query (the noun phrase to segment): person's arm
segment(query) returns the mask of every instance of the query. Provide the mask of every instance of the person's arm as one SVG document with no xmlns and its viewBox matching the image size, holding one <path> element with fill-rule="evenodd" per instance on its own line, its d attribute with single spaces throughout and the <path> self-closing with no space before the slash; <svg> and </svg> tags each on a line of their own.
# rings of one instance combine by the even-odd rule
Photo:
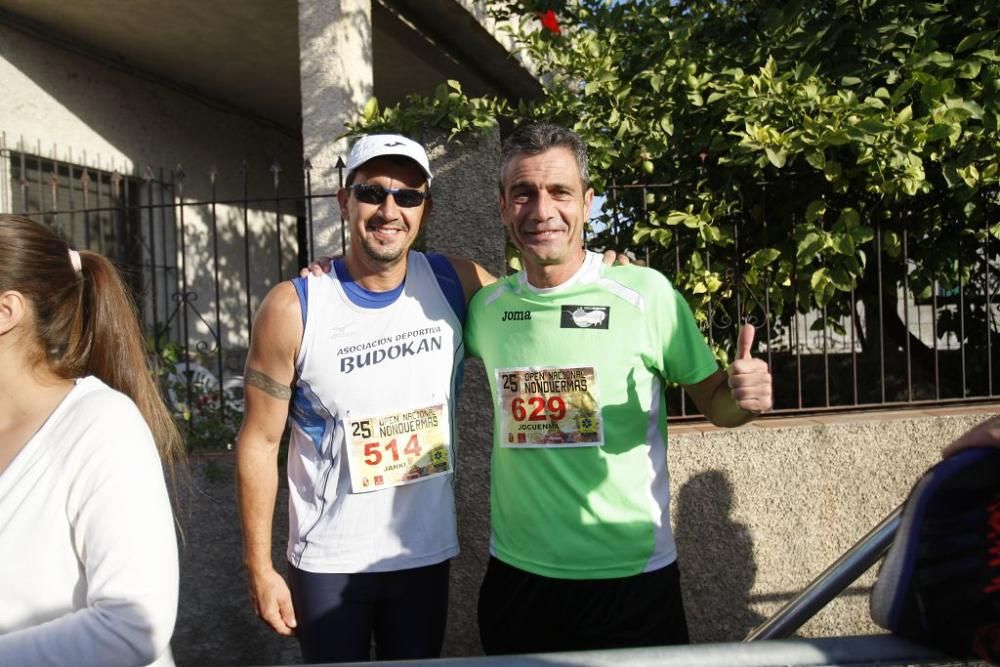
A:
<svg viewBox="0 0 1000 667">
<path fill-rule="evenodd" d="M 497 278 L 476 262 L 464 258 L 448 255 L 447 258 L 452 265 L 459 277 L 467 303 L 478 290 L 495 282 Z M 613 251 L 609 250 L 603 253 L 603 262 L 607 265 L 627 265 L 631 262 L 625 254 L 618 254 Z M 314 274 L 318 272 L 313 267 L 328 271 L 330 266 L 314 265 L 309 266 Z"/>
<path fill-rule="evenodd" d="M 972 447 L 1000 447 L 1000 416 L 996 416 L 972 428 L 947 446 L 942 451 L 942 457 L 945 458 L 953 455 L 964 449 Z"/>
<path fill-rule="evenodd" d="M 704 380 L 684 387 L 702 414 L 717 426 L 732 427 L 745 424 L 772 407 L 772 381 L 766 362 L 751 357 L 750 352 L 754 336 L 754 327 L 748 324 L 742 327 L 739 334 L 737 356 L 727 373 L 720 369 Z"/>
<path fill-rule="evenodd" d="M 462 286 L 464 295 L 467 303 L 477 291 L 483 287 L 493 283 L 498 279 L 477 263 L 464 258 L 447 255 L 446 257 L 456 271 Z"/>
<path fill-rule="evenodd" d="M 296 624 L 289 588 L 275 568 L 271 559 L 272 525 L 278 486 L 278 450 L 287 419 L 295 368 L 295 361 L 303 332 L 302 313 L 294 286 L 285 281 L 272 289 L 262 304 L 255 321 L 245 374 L 245 414 L 237 440 L 237 483 L 244 549 L 244 564 L 247 570 L 251 595 L 257 614 L 279 634 L 292 635 Z"/>
<path fill-rule="evenodd" d="M 308 266 L 300 269 L 299 274 L 299 278 L 306 278 L 310 275 L 317 277 L 321 277 L 330 272 L 334 263 L 344 255 L 336 255 L 334 256 L 322 256 L 313 260 Z"/>
<path fill-rule="evenodd" d="M 108 402 L 82 404 L 75 407 L 114 416 L 96 423 L 80 440 L 89 444 L 70 460 L 60 461 L 60 465 L 75 467 L 67 494 L 66 507 L 70 534 L 85 577 L 86 606 L 49 621 L 0 636 L 0 665 L 97 667 L 151 664 L 167 651 L 176 619 L 178 595 L 178 558 L 174 522 L 160 461 L 151 434 L 136 407 L 117 395 Z M 74 581 L 61 579 L 60 573 L 40 571 L 39 586 L 71 586 Z M 28 546 L 21 558 L 32 558 Z"/>
</svg>

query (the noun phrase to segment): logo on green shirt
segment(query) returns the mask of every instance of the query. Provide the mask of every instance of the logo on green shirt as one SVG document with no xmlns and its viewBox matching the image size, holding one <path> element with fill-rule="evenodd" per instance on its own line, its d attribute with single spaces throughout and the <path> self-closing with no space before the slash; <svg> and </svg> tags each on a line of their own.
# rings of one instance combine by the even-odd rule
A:
<svg viewBox="0 0 1000 667">
<path fill-rule="evenodd" d="M 561 309 L 561 328 L 583 328 L 608 329 L 610 306 L 597 306 L 563 305 Z"/>
</svg>

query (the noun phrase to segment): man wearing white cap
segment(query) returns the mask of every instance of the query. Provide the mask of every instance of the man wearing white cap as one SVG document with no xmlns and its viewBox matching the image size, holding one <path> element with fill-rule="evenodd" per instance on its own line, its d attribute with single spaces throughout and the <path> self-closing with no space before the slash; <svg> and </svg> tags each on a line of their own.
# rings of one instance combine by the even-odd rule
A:
<svg viewBox="0 0 1000 667">
<path fill-rule="evenodd" d="M 458 553 L 453 490 L 456 449 L 454 414 L 455 394 L 461 375 L 463 321 L 469 296 L 494 277 L 471 261 L 409 250 L 432 206 L 430 165 L 423 147 L 401 135 L 368 135 L 356 141 L 349 155 L 347 184 L 337 197 L 351 234 L 348 253 L 326 274 L 281 283 L 271 290 L 257 314 L 246 369 L 246 413 L 238 440 L 238 481 L 246 565 L 256 612 L 280 634 L 297 634 L 307 662 L 368 661 L 372 639 L 379 660 L 431 658 L 440 655 L 447 607 L 448 561 Z M 287 468 L 289 487 L 288 583 L 275 569 L 271 559 L 271 528 L 278 483 L 278 450 L 287 416 L 292 416 Z"/>
</svg>

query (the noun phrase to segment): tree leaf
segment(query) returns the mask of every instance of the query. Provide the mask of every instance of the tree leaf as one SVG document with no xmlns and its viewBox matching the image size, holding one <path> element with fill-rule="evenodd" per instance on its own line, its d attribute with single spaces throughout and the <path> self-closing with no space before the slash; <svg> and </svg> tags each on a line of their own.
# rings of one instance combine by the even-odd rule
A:
<svg viewBox="0 0 1000 667">
<path fill-rule="evenodd" d="M 767 157 L 771 164 L 780 169 L 780 168 L 784 167 L 787 159 L 787 152 L 783 149 L 775 150 L 770 147 L 766 147 L 765 150 Z"/>
<path fill-rule="evenodd" d="M 362 111 L 362 117 L 366 122 L 370 122 L 374 120 L 378 113 L 378 102 L 376 98 L 372 96 L 365 104 Z"/>
<path fill-rule="evenodd" d="M 956 53 L 961 53 L 974 47 L 980 43 L 982 33 L 975 33 L 973 34 L 967 35 L 961 39 L 955 50 Z"/>
<path fill-rule="evenodd" d="M 958 98 L 951 98 L 946 101 L 945 106 L 950 110 L 961 110 L 968 113 L 969 117 L 977 119 L 981 119 L 983 115 L 983 109 L 978 103 L 973 100 L 969 100 Z"/>
<path fill-rule="evenodd" d="M 813 223 L 822 218 L 826 210 L 826 202 L 822 200 L 814 200 L 808 205 L 805 216 L 806 221 Z"/>
<path fill-rule="evenodd" d="M 854 239 L 856 246 L 871 241 L 874 237 L 874 229 L 870 227 L 862 225 L 858 225 L 850 228 L 850 233 Z"/>
<path fill-rule="evenodd" d="M 978 77 L 982 67 L 982 63 L 977 60 L 969 60 L 960 65 L 956 73 L 956 77 L 963 79 L 974 79 Z"/>
<path fill-rule="evenodd" d="M 769 265 L 780 257 L 780 251 L 774 248 L 764 248 L 755 252 L 750 256 L 749 261 L 752 266 L 756 268 L 761 269 Z"/>
<path fill-rule="evenodd" d="M 829 269 L 823 267 L 814 271 L 810 279 L 810 286 L 814 292 L 818 292 L 822 291 L 826 284 L 830 283 Z"/>
<path fill-rule="evenodd" d="M 660 128 L 668 135 L 672 136 L 674 132 L 674 127 L 673 122 L 671 116 L 668 114 L 662 117 L 659 122 Z"/>
<path fill-rule="evenodd" d="M 939 51 L 934 51 L 927 58 L 929 62 L 942 67 L 950 66 L 954 61 L 954 56 L 950 53 Z"/>
<path fill-rule="evenodd" d="M 961 126 L 957 124 L 945 123 L 936 123 L 927 130 L 926 135 L 927 141 L 934 142 L 947 138 L 953 134 L 953 128 L 957 128 L 960 133 Z"/>
<path fill-rule="evenodd" d="M 834 234 L 833 241 L 833 248 L 842 255 L 853 255 L 856 250 L 854 239 L 849 233 Z"/>
<path fill-rule="evenodd" d="M 883 132 L 889 128 L 877 118 L 866 118 L 856 125 L 859 128 L 870 134 L 878 134 Z"/>
<path fill-rule="evenodd" d="M 829 145 L 838 146 L 850 143 L 850 139 L 845 131 L 841 130 L 834 130 L 825 134 L 823 138 Z"/>
<path fill-rule="evenodd" d="M 700 224 L 699 218 L 687 212 L 681 211 L 671 211 L 667 217 L 667 225 L 672 226 L 682 225 L 689 228 L 697 228 Z"/>
<path fill-rule="evenodd" d="M 801 82 L 812 76 L 815 71 L 815 67 L 806 62 L 802 61 L 796 66 L 794 74 L 796 81 Z"/>
<path fill-rule="evenodd" d="M 845 207 L 842 211 L 838 219 L 837 224 L 842 226 L 846 229 L 850 229 L 858 225 L 860 221 L 860 216 L 857 210 L 850 207 Z"/>
<path fill-rule="evenodd" d="M 806 159 L 807 163 L 814 167 L 816 169 L 821 171 L 824 169 L 826 161 L 824 151 L 819 150 L 807 152 Z"/>
<path fill-rule="evenodd" d="M 855 279 L 841 266 L 835 266 L 830 269 L 828 276 L 831 284 L 838 290 L 844 292 L 848 292 L 855 287 Z"/>
<path fill-rule="evenodd" d="M 955 49 L 955 53 L 961 53 L 970 49 L 982 43 L 987 43 L 994 39 L 1000 32 L 997 30 L 990 30 L 967 35 L 963 37 Z"/>
<path fill-rule="evenodd" d="M 826 237 L 816 232 L 809 232 L 799 243 L 797 251 L 797 260 L 800 265 L 807 265 L 814 259 L 817 254 L 825 248 L 826 244 Z"/>
<path fill-rule="evenodd" d="M 833 182 L 840 178 L 842 171 L 842 167 L 840 163 L 836 161 L 828 161 L 824 168 L 824 175 L 827 180 Z"/>
</svg>

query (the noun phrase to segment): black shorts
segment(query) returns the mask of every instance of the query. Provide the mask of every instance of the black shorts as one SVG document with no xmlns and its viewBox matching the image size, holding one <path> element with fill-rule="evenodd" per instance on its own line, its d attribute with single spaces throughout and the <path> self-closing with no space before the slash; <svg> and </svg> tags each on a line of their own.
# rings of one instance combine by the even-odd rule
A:
<svg viewBox="0 0 1000 667">
<path fill-rule="evenodd" d="M 587 580 L 555 579 L 528 573 L 491 557 L 481 588 L 478 609 L 481 642 L 487 655 L 514 654 L 680 644 L 688 644 L 688 634 L 679 581 L 679 569 L 676 562 L 656 571 L 622 578 Z"/>
<path fill-rule="evenodd" d="M 316 663 L 369 661 L 373 641 L 377 660 L 424 659 L 440 657 L 444 637 L 448 598 L 449 561 L 430 566 L 389 572 L 344 574 L 310 573 L 289 565 L 288 579 L 297 621 L 296 633 L 305 663 Z"/>
</svg>

